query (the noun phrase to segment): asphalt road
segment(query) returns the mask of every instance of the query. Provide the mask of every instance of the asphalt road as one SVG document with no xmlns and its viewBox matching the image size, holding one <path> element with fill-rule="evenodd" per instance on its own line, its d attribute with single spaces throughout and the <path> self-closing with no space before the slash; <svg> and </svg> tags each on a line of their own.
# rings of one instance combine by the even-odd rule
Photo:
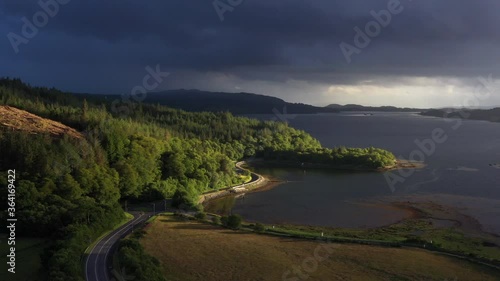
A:
<svg viewBox="0 0 500 281">
<path fill-rule="evenodd" d="M 122 226 L 101 239 L 92 249 L 85 262 L 85 276 L 87 281 L 98 281 L 121 280 L 116 278 L 112 279 L 111 269 L 112 259 L 112 254 L 115 244 L 121 239 L 128 234 L 137 226 L 145 222 L 153 213 L 141 213 L 137 212 L 130 214 L 134 215 L 134 218 Z"/>
<path fill-rule="evenodd" d="M 150 216 L 155 214 L 152 212 L 130 212 L 134 217 L 133 219 L 101 239 L 92 249 L 85 262 L 85 277 L 87 281 L 106 281 L 117 280 L 115 281 L 127 280 L 127 278 L 122 276 L 116 277 L 115 274 L 121 274 L 120 269 L 111 269 L 112 261 L 112 254 L 115 249 L 117 242 L 127 235 L 137 226 L 145 222 Z M 166 202 L 161 203 L 154 203 L 154 210 L 162 211 L 167 211 Z M 259 180 L 261 176 L 255 173 L 251 172 L 252 182 Z M 237 162 L 236 167 L 243 170 L 246 170 L 239 166 L 245 162 Z M 162 206 L 165 206 L 163 210 Z"/>
<path fill-rule="evenodd" d="M 262 177 L 262 176 L 245 168 L 241 167 L 241 165 L 245 164 L 245 161 L 240 161 L 235 164 L 236 168 L 245 171 L 249 171 L 251 176 L 251 180 L 246 184 L 252 183 L 264 177 Z"/>
</svg>

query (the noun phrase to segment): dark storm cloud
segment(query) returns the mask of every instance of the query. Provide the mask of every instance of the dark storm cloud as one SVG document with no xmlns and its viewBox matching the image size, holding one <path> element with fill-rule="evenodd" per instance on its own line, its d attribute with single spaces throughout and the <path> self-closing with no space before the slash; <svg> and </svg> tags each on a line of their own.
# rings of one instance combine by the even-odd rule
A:
<svg viewBox="0 0 500 281">
<path fill-rule="evenodd" d="M 500 40 L 499 20 L 496 13 L 500 7 L 500 2 L 492 0 L 468 1 L 437 0 L 419 1 L 400 0 L 404 11 L 393 17 L 391 23 L 358 55 L 354 55 L 352 63 L 348 65 L 338 45 L 342 42 L 353 44 L 354 26 L 362 28 L 373 19 L 369 12 L 386 9 L 389 0 L 321 1 L 290 0 L 286 1 L 246 0 L 232 11 L 224 13 L 224 22 L 220 20 L 210 0 L 187 1 L 73 0 L 60 7 L 60 11 L 26 44 L 21 44 L 19 55 L 14 53 L 6 36 L 10 31 L 21 35 L 22 17 L 30 18 L 41 9 L 36 1 L 1 1 L 0 6 L 0 32 L 6 35 L 0 44 L 1 56 L 0 75 L 15 75 L 32 79 L 33 83 L 44 84 L 48 81 L 65 88 L 84 91 L 123 90 L 129 87 L 132 77 L 140 78 L 145 66 L 159 64 L 173 72 L 217 72 L 231 75 L 239 79 L 282 82 L 292 79 L 308 81 L 312 83 L 332 83 L 355 84 L 367 79 L 392 76 L 453 76 L 466 77 L 495 72 L 499 66 L 500 56 L 497 51 Z M 95 86 L 84 86 L 91 82 Z M 56 75 L 49 79 L 50 73 Z"/>
</svg>

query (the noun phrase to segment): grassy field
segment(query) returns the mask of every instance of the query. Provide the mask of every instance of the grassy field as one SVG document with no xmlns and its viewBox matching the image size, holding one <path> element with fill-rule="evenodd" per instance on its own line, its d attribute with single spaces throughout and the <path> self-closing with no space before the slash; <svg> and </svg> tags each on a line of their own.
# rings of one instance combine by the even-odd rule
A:
<svg viewBox="0 0 500 281">
<path fill-rule="evenodd" d="M 41 268 L 40 254 L 47 245 L 44 240 L 33 238 L 21 238 L 16 239 L 16 273 L 14 274 L 7 272 L 7 266 L 4 265 L 0 274 L 0 280 L 19 281 L 29 281 L 36 280 L 39 275 Z M 1 253 L 5 261 L 10 247 L 2 236 L 0 247 Z"/>
<path fill-rule="evenodd" d="M 146 228 L 147 235 L 140 240 L 147 252 L 160 260 L 167 280 L 203 280 L 207 281 L 224 280 L 378 280 L 459 280 L 500 280 L 500 272 L 472 264 L 465 261 L 427 252 L 422 250 L 416 250 L 344 244 L 328 244 L 309 241 L 275 237 L 225 229 L 193 221 L 185 221 L 172 216 L 160 216 Z"/>
<path fill-rule="evenodd" d="M 464 235 L 460 230 L 454 227 L 446 228 L 435 228 L 427 222 L 421 219 L 410 219 L 393 225 L 385 227 L 369 229 L 348 229 L 307 226 L 285 225 L 277 226 L 273 231 L 295 235 L 316 235 L 323 232 L 326 237 L 333 237 L 349 239 L 363 239 L 403 243 L 409 239 L 419 239 L 420 243 L 433 241 L 433 245 L 443 250 L 465 255 L 473 254 L 476 257 L 500 261 L 500 248 L 496 245 L 488 245 L 488 240 L 478 237 L 472 237 Z"/>
</svg>

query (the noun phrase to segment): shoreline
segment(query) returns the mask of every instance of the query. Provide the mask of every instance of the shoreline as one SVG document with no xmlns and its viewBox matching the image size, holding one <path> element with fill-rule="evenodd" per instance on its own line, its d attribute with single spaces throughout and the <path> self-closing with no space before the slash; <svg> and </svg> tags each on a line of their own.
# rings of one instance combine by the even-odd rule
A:
<svg viewBox="0 0 500 281">
<path fill-rule="evenodd" d="M 272 189 L 281 184 L 286 183 L 286 181 L 276 180 L 272 180 L 265 178 L 267 179 L 263 182 L 250 188 L 246 188 L 245 190 L 235 191 L 231 191 L 230 188 L 218 191 L 200 195 L 199 202 L 204 207 L 211 203 L 215 200 L 221 199 L 232 196 L 236 198 L 243 196 L 248 193 L 261 192 L 267 191 Z"/>
<path fill-rule="evenodd" d="M 215 191 L 211 191 L 201 194 L 198 199 L 197 203 L 203 205 L 208 202 L 212 200 L 232 195 L 244 194 L 250 191 L 266 186 L 270 181 L 261 175 L 254 172 L 246 168 L 244 168 L 241 166 L 247 163 L 244 161 L 240 161 L 235 164 L 236 169 L 243 171 L 249 171 L 252 179 L 248 182 L 233 186 L 232 186 Z"/>
<path fill-rule="evenodd" d="M 350 203 L 362 206 L 382 209 L 404 213 L 401 219 L 393 223 L 369 228 L 372 229 L 378 229 L 395 225 L 411 220 L 425 220 L 437 228 L 455 228 L 473 237 L 485 237 L 496 240 L 494 243 L 500 246 L 500 233 L 489 229 L 473 214 L 465 214 L 459 207 L 450 205 L 453 200 L 450 198 L 458 197 L 477 201 L 481 198 L 470 197 L 470 198 L 451 195 L 415 194 L 403 196 L 397 196 L 377 197 L 369 199 L 352 201 Z M 254 181 L 243 185 L 250 185 L 240 190 L 239 186 L 231 187 L 222 190 L 201 195 L 199 202 L 205 207 L 213 200 L 234 196 L 236 198 L 243 196 L 247 193 L 262 192 L 270 190 L 288 181 L 273 179 L 251 172 L 253 174 L 259 177 L 260 181 Z M 419 168 L 426 165 L 422 163 L 416 163 L 409 161 L 401 160 L 398 165 L 400 168 L 405 167 Z M 269 167 L 268 162 L 260 159 L 258 160 L 250 160 L 248 163 L 240 162 L 238 164 L 244 163 L 250 165 L 257 163 L 255 166 L 261 166 L 265 162 L 265 166 Z M 447 197 L 450 204 L 446 204 L 445 200 L 439 200 L 436 196 L 443 197 Z M 358 230 L 365 229 L 362 227 L 349 228 Z M 335 228 L 336 227 L 316 226 L 310 226 L 315 227 Z M 238 165 L 238 168 L 248 170 L 247 168 L 243 168 Z M 309 226 L 307 225 L 296 225 L 299 226 Z M 271 166 L 275 163 L 271 162 Z"/>
<path fill-rule="evenodd" d="M 242 170 L 249 171 L 253 178 L 257 178 L 246 183 L 221 189 L 216 191 L 210 191 L 200 195 L 197 203 L 205 207 L 209 203 L 214 200 L 232 196 L 243 196 L 247 193 L 268 191 L 277 186 L 287 182 L 288 181 L 263 176 L 252 171 L 251 167 L 265 167 L 288 168 L 306 168 L 322 170 L 327 170 L 337 172 L 350 172 L 354 173 L 363 172 L 384 172 L 402 169 L 419 169 L 423 168 L 427 165 L 422 162 L 413 161 L 401 159 L 396 159 L 396 164 L 392 167 L 386 167 L 374 169 L 349 166 L 334 166 L 321 164 L 307 163 L 306 164 L 290 161 L 282 161 L 270 160 L 270 161 L 261 158 L 257 159 L 250 159 L 238 162 L 235 165 L 237 169 Z"/>
</svg>

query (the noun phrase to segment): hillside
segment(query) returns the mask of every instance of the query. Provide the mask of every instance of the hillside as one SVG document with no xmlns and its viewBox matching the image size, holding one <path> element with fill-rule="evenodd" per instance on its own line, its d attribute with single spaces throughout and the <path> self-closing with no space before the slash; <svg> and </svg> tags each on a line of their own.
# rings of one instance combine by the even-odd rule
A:
<svg viewBox="0 0 500 281">
<path fill-rule="evenodd" d="M 83 138 L 83 135 L 74 129 L 63 124 L 49 119 L 43 118 L 23 110 L 8 106 L 4 106 L 0 105 L 0 128 L 7 130 L 12 130 L 23 131 L 32 134 L 49 134 L 58 137 L 62 137 L 66 135 L 70 137 L 78 139 Z"/>
<path fill-rule="evenodd" d="M 210 111 L 214 112 L 221 111 L 228 111 L 234 114 L 273 114 L 277 112 L 284 114 L 307 114 L 327 112 L 337 112 L 333 109 L 327 109 L 306 104 L 290 103 L 278 98 L 268 96 L 249 93 L 235 93 L 213 92 L 194 90 L 173 90 L 169 91 L 148 94 L 146 102 L 151 103 L 165 105 L 170 107 L 182 109 L 188 111 Z M 286 106 L 286 112 L 283 111 Z"/>
<path fill-rule="evenodd" d="M 300 103 L 290 103 L 278 98 L 269 96 L 247 93 L 236 93 L 214 92 L 195 90 L 182 90 L 172 90 L 161 92 L 148 93 L 147 98 L 142 102 L 152 104 L 158 104 L 191 112 L 199 112 L 203 111 L 216 112 L 230 112 L 234 114 L 300 114 L 333 113 L 338 111 L 332 108 L 318 107 Z M 83 96 L 91 100 L 99 99 L 104 100 L 113 100 L 121 98 L 117 95 L 94 95 L 86 94 Z"/>
</svg>

